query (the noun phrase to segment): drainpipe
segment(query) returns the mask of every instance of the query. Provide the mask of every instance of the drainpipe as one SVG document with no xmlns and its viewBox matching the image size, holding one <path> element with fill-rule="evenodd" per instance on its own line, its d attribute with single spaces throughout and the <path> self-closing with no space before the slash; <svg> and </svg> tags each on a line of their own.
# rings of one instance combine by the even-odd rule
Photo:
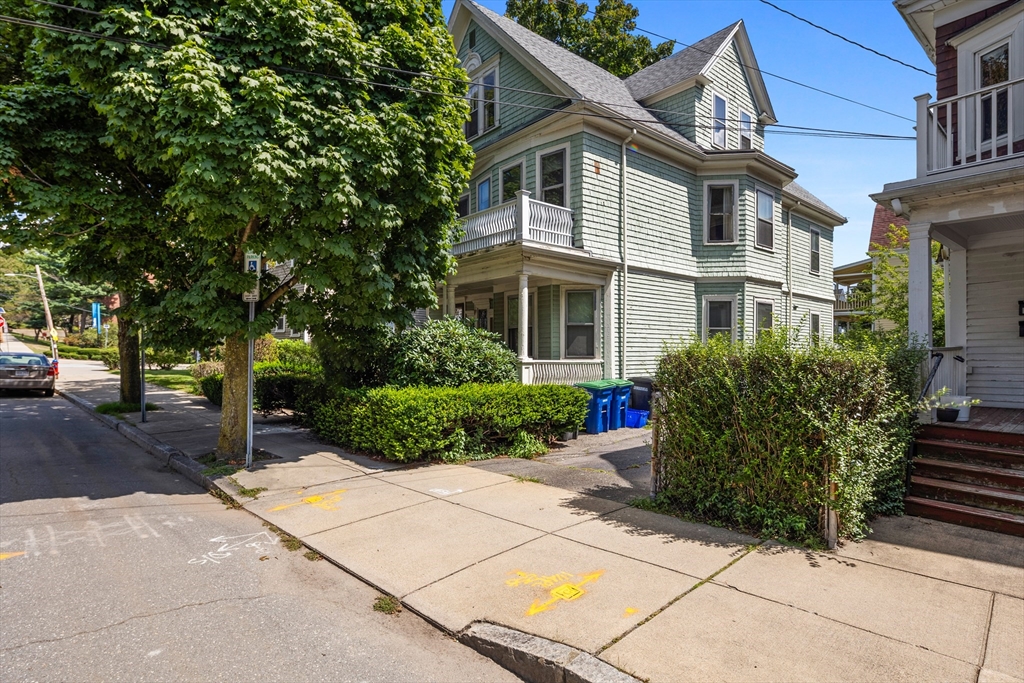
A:
<svg viewBox="0 0 1024 683">
<path fill-rule="evenodd" d="M 793 210 L 802 204 L 798 200 L 788 213 L 787 230 L 787 281 L 788 295 L 787 318 L 787 328 L 792 328 L 793 312 L 793 290 L 794 288 L 792 276 L 792 220 Z"/>
<path fill-rule="evenodd" d="M 626 347 L 627 287 L 628 275 L 627 252 L 627 191 L 626 178 L 627 174 L 626 147 L 636 134 L 636 129 L 631 129 L 631 133 L 625 138 L 621 144 L 620 173 L 620 220 L 622 263 L 622 277 L 620 297 L 620 308 L 621 312 L 620 325 L 620 378 L 625 378 L 626 372 L 626 360 L 627 356 Z"/>
</svg>

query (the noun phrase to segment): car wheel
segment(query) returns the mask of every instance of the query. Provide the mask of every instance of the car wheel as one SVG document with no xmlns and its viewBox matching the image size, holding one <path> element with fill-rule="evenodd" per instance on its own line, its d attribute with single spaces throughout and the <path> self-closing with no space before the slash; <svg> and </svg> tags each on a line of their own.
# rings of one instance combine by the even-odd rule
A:
<svg viewBox="0 0 1024 683">
<path fill-rule="evenodd" d="M 53 397 L 55 392 L 53 388 L 51 388 L 44 391 L 44 396 L 47 397 Z"/>
</svg>

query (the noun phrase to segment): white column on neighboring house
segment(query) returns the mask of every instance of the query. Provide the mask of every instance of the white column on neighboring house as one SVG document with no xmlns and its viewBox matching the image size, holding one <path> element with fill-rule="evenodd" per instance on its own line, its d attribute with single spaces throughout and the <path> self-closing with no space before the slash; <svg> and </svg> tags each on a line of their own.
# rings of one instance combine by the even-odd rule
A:
<svg viewBox="0 0 1024 683">
<path fill-rule="evenodd" d="M 446 285 L 446 314 L 449 316 L 454 317 L 456 313 L 455 302 L 455 286 Z"/>
<path fill-rule="evenodd" d="M 932 261 L 931 252 L 930 223 L 918 223 L 908 225 L 909 239 L 908 315 L 909 331 L 912 341 L 916 336 L 916 341 L 929 347 L 932 345 L 931 331 L 932 325 L 932 288 L 931 276 Z"/>
<path fill-rule="evenodd" d="M 932 95 L 925 93 L 914 98 L 917 104 L 916 111 L 917 124 L 916 129 L 917 138 L 916 157 L 917 177 L 924 177 L 928 171 L 928 145 L 930 134 L 928 105 Z"/>
<path fill-rule="evenodd" d="M 521 242 L 529 236 L 530 214 L 530 192 L 525 190 L 520 190 L 516 192 L 516 231 L 515 240 Z"/>
<path fill-rule="evenodd" d="M 945 264 L 945 318 L 946 346 L 966 346 L 967 292 L 967 250 L 956 246 L 950 246 L 949 259 Z"/>
<path fill-rule="evenodd" d="M 528 352 L 529 348 L 529 305 L 528 276 L 520 273 L 519 278 L 518 326 L 518 353 L 520 360 L 526 361 L 530 359 Z"/>
</svg>

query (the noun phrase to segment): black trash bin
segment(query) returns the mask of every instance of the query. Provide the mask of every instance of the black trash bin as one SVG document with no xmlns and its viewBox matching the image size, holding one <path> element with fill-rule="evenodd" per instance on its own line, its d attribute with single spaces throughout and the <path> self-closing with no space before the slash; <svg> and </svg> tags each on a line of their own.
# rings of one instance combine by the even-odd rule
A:
<svg viewBox="0 0 1024 683">
<path fill-rule="evenodd" d="M 653 378 L 644 376 L 627 378 L 634 384 L 631 392 L 630 399 L 630 407 L 636 410 L 650 411 L 650 404 L 654 389 L 654 382 Z"/>
</svg>

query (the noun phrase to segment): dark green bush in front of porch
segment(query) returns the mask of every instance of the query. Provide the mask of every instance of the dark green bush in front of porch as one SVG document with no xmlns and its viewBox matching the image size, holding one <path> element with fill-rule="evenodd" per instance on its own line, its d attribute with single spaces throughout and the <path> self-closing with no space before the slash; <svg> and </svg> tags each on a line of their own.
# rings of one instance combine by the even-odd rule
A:
<svg viewBox="0 0 1024 683">
<path fill-rule="evenodd" d="M 732 344 L 716 338 L 707 344 L 695 341 L 667 351 L 659 365 L 656 379 L 665 401 L 658 417 L 658 457 L 663 473 L 659 502 L 696 518 L 740 527 L 760 535 L 812 542 L 824 536 L 823 506 L 827 505 L 838 513 L 840 537 L 862 537 L 872 515 L 891 511 L 894 498 L 902 498 L 903 466 L 914 402 L 896 382 L 883 359 L 870 352 L 827 346 L 789 346 L 784 334 L 763 336 L 756 344 Z M 830 483 L 836 490 L 830 498 Z"/>
<path fill-rule="evenodd" d="M 307 423 L 323 438 L 336 444 L 403 462 L 432 459 L 450 461 L 508 452 L 527 437 L 543 442 L 582 425 L 587 410 L 588 394 L 577 388 L 559 385 L 525 385 L 507 383 L 503 384 L 468 384 L 457 387 L 386 387 L 354 391 L 338 390 L 330 400 L 323 400 L 322 389 L 313 389 L 311 395 L 299 400 L 298 408 Z"/>
</svg>

